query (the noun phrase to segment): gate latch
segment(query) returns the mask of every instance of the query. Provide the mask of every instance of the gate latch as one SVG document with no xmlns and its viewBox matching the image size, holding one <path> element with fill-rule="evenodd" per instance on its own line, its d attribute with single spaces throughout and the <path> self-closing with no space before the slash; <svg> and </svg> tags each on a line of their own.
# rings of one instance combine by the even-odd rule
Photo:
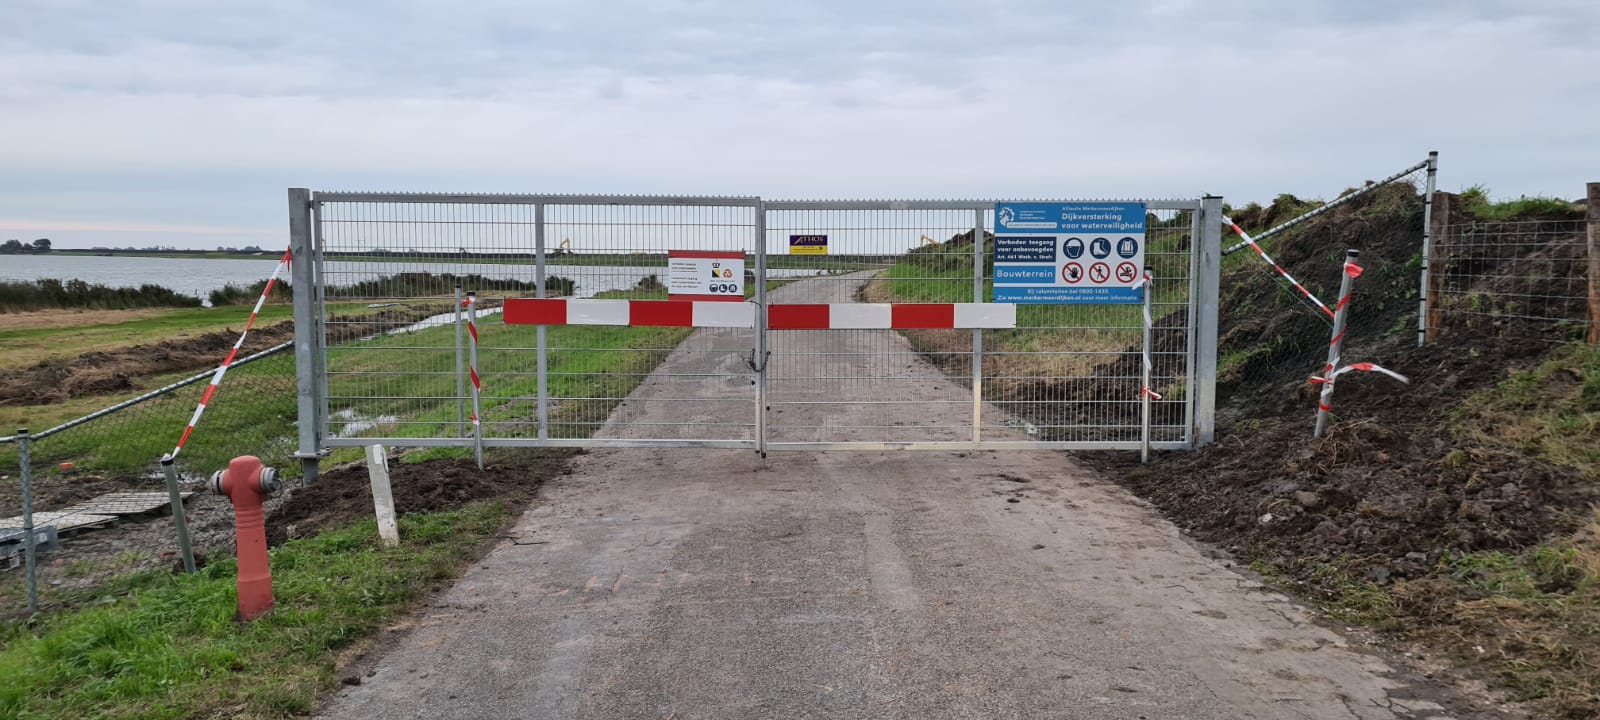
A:
<svg viewBox="0 0 1600 720">
<path fill-rule="evenodd" d="M 764 373 L 771 355 L 771 351 L 767 351 L 761 359 L 760 365 L 757 365 L 756 360 L 757 351 L 753 348 L 745 361 L 747 366 L 754 372 L 758 374 Z"/>
</svg>

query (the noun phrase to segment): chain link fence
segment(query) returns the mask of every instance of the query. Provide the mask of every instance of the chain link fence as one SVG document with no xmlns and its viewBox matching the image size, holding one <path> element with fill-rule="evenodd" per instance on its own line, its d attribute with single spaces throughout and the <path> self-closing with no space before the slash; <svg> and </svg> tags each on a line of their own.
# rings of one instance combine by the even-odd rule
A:
<svg viewBox="0 0 1600 720">
<path fill-rule="evenodd" d="M 13 617 L 58 604 L 83 602 L 109 590 L 116 578 L 148 569 L 181 568 L 181 554 L 160 458 L 171 451 L 204 392 L 212 373 L 207 371 L 45 431 L 0 438 L 0 451 L 0 549 L 8 570 L 0 577 L 0 615 Z M 228 555 L 233 543 L 233 513 L 225 498 L 206 492 L 205 480 L 234 456 L 250 454 L 293 475 L 299 468 L 289 460 L 295 449 L 296 388 L 292 344 L 282 344 L 235 362 L 210 404 L 203 421 L 176 461 L 189 531 L 198 557 Z M 26 557 L 25 509 L 31 509 L 37 552 L 32 581 Z"/>
</svg>

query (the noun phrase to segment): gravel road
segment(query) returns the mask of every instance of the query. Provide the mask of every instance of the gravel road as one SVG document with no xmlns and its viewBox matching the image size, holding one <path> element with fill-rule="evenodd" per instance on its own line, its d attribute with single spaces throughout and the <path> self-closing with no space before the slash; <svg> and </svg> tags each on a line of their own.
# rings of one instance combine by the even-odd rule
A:
<svg viewBox="0 0 1600 720">
<path fill-rule="evenodd" d="M 1400 671 L 1312 621 L 1301 608 L 1184 541 L 1155 511 L 1059 452 L 775 452 L 765 461 L 744 450 L 595 450 L 576 459 L 574 473 L 549 486 L 515 531 L 523 540 L 502 544 L 396 634 L 391 647 L 324 708 L 326 718 L 986 718 L 1460 718 L 1493 716 L 1447 712 L 1449 692 Z M 929 426 L 958 427 L 971 415 L 965 391 L 926 364 L 904 369 L 926 391 L 928 403 L 905 412 Z M 742 367 L 742 360 L 709 352 L 713 335 L 694 333 L 657 373 Z M 835 279 L 800 282 L 778 290 L 774 299 L 801 302 L 848 293 L 853 284 Z M 685 422 L 716 409 L 643 401 L 627 417 Z M 829 353 L 830 333 L 775 334 L 775 343 L 815 343 L 819 362 L 856 362 Z M 885 417 L 848 417 L 848 406 L 818 406 L 836 424 L 878 425 Z M 641 384 L 635 399 L 684 388 L 676 381 Z M 827 424 L 791 415 L 809 411 L 802 405 L 786 408 L 785 424 Z M 625 437 L 628 428 L 608 426 L 604 434 Z M 709 376 L 707 392 L 729 381 Z"/>
</svg>

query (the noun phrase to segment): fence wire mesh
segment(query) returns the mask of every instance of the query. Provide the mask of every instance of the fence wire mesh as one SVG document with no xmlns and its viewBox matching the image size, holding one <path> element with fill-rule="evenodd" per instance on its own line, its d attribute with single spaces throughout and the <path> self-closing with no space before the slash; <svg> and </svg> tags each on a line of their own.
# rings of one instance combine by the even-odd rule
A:
<svg viewBox="0 0 1600 720">
<path fill-rule="evenodd" d="M 807 330 L 774 332 L 770 368 L 771 443 L 870 443 L 987 441 L 1136 442 L 1140 437 L 1141 315 L 1138 305 L 1025 305 L 1019 307 L 1015 330 Z M 787 260 L 822 278 L 771 292 L 774 303 L 846 303 L 989 302 L 993 292 L 993 208 L 929 209 L 856 208 L 817 200 L 789 210 L 784 203 L 768 203 L 769 246 L 782 253 L 793 235 L 827 235 L 830 255 L 790 255 Z M 1155 272 L 1154 386 L 1164 397 L 1153 404 L 1152 441 L 1178 444 L 1188 439 L 1188 388 L 1192 382 L 1189 312 L 1194 211 L 1165 209 L 1149 212 L 1146 257 Z M 980 358 L 981 405 L 974 402 L 974 358 Z"/>
<path fill-rule="evenodd" d="M 377 438 L 464 438 L 473 433 L 469 380 L 474 369 L 482 382 L 481 421 L 485 439 L 557 440 L 597 437 L 754 442 L 754 383 L 741 361 L 754 349 L 753 329 L 703 330 L 687 345 L 685 328 L 508 325 L 496 317 L 506 296 L 617 299 L 667 299 L 667 250 L 686 249 L 745 252 L 745 268 L 755 268 L 756 212 L 754 200 L 675 202 L 480 201 L 438 202 L 417 198 L 320 201 L 318 223 L 325 335 L 326 429 L 333 445 Z M 458 311 L 457 288 L 478 298 L 478 368 L 470 368 L 470 331 Z M 742 399 L 745 404 L 714 422 L 680 420 L 672 409 L 694 403 L 732 405 Z M 680 353 L 675 372 L 654 374 L 650 387 L 633 392 L 668 354 Z M 340 318 L 348 307 L 379 311 L 352 324 Z"/>
<path fill-rule="evenodd" d="M 110 412 L 28 436 L 34 527 L 52 529 L 54 540 L 38 553 L 39 602 L 44 606 L 89 598 L 123 575 L 146 570 L 171 568 L 181 563 L 179 544 L 159 459 L 172 450 L 205 390 L 210 373 L 200 374 Z M 288 460 L 294 451 L 295 377 L 292 346 L 283 345 L 233 365 L 198 428 L 177 460 L 188 524 L 196 553 L 213 556 L 228 555 L 233 542 L 233 514 L 225 499 L 205 491 L 204 480 L 235 456 L 250 454 L 293 475 L 299 468 Z M 0 548 L 8 569 L 0 579 L 0 614 L 17 615 L 27 612 L 22 525 L 23 503 L 19 440 L 0 445 L 0 526 L 11 529 Z"/>
<path fill-rule="evenodd" d="M 1573 341 L 1584 334 L 1589 318 L 1589 295 L 1587 221 L 1578 218 L 1552 219 L 1536 220 L 1454 222 L 1442 226 L 1436 240 L 1435 262 L 1439 276 L 1433 289 L 1440 334 L 1495 332 L 1513 322 L 1526 337 L 1556 342 Z"/>
</svg>

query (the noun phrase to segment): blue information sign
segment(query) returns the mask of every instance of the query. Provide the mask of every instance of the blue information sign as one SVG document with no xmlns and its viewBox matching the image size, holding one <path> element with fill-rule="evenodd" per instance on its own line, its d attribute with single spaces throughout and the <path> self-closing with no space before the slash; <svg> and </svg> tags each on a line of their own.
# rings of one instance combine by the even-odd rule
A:
<svg viewBox="0 0 1600 720">
<path fill-rule="evenodd" d="M 1142 279 L 1146 234 L 1146 206 L 1142 203 L 1085 202 L 1081 203 L 997 203 L 996 210 L 993 302 L 1049 304 L 1084 303 L 1142 303 Z"/>
</svg>

